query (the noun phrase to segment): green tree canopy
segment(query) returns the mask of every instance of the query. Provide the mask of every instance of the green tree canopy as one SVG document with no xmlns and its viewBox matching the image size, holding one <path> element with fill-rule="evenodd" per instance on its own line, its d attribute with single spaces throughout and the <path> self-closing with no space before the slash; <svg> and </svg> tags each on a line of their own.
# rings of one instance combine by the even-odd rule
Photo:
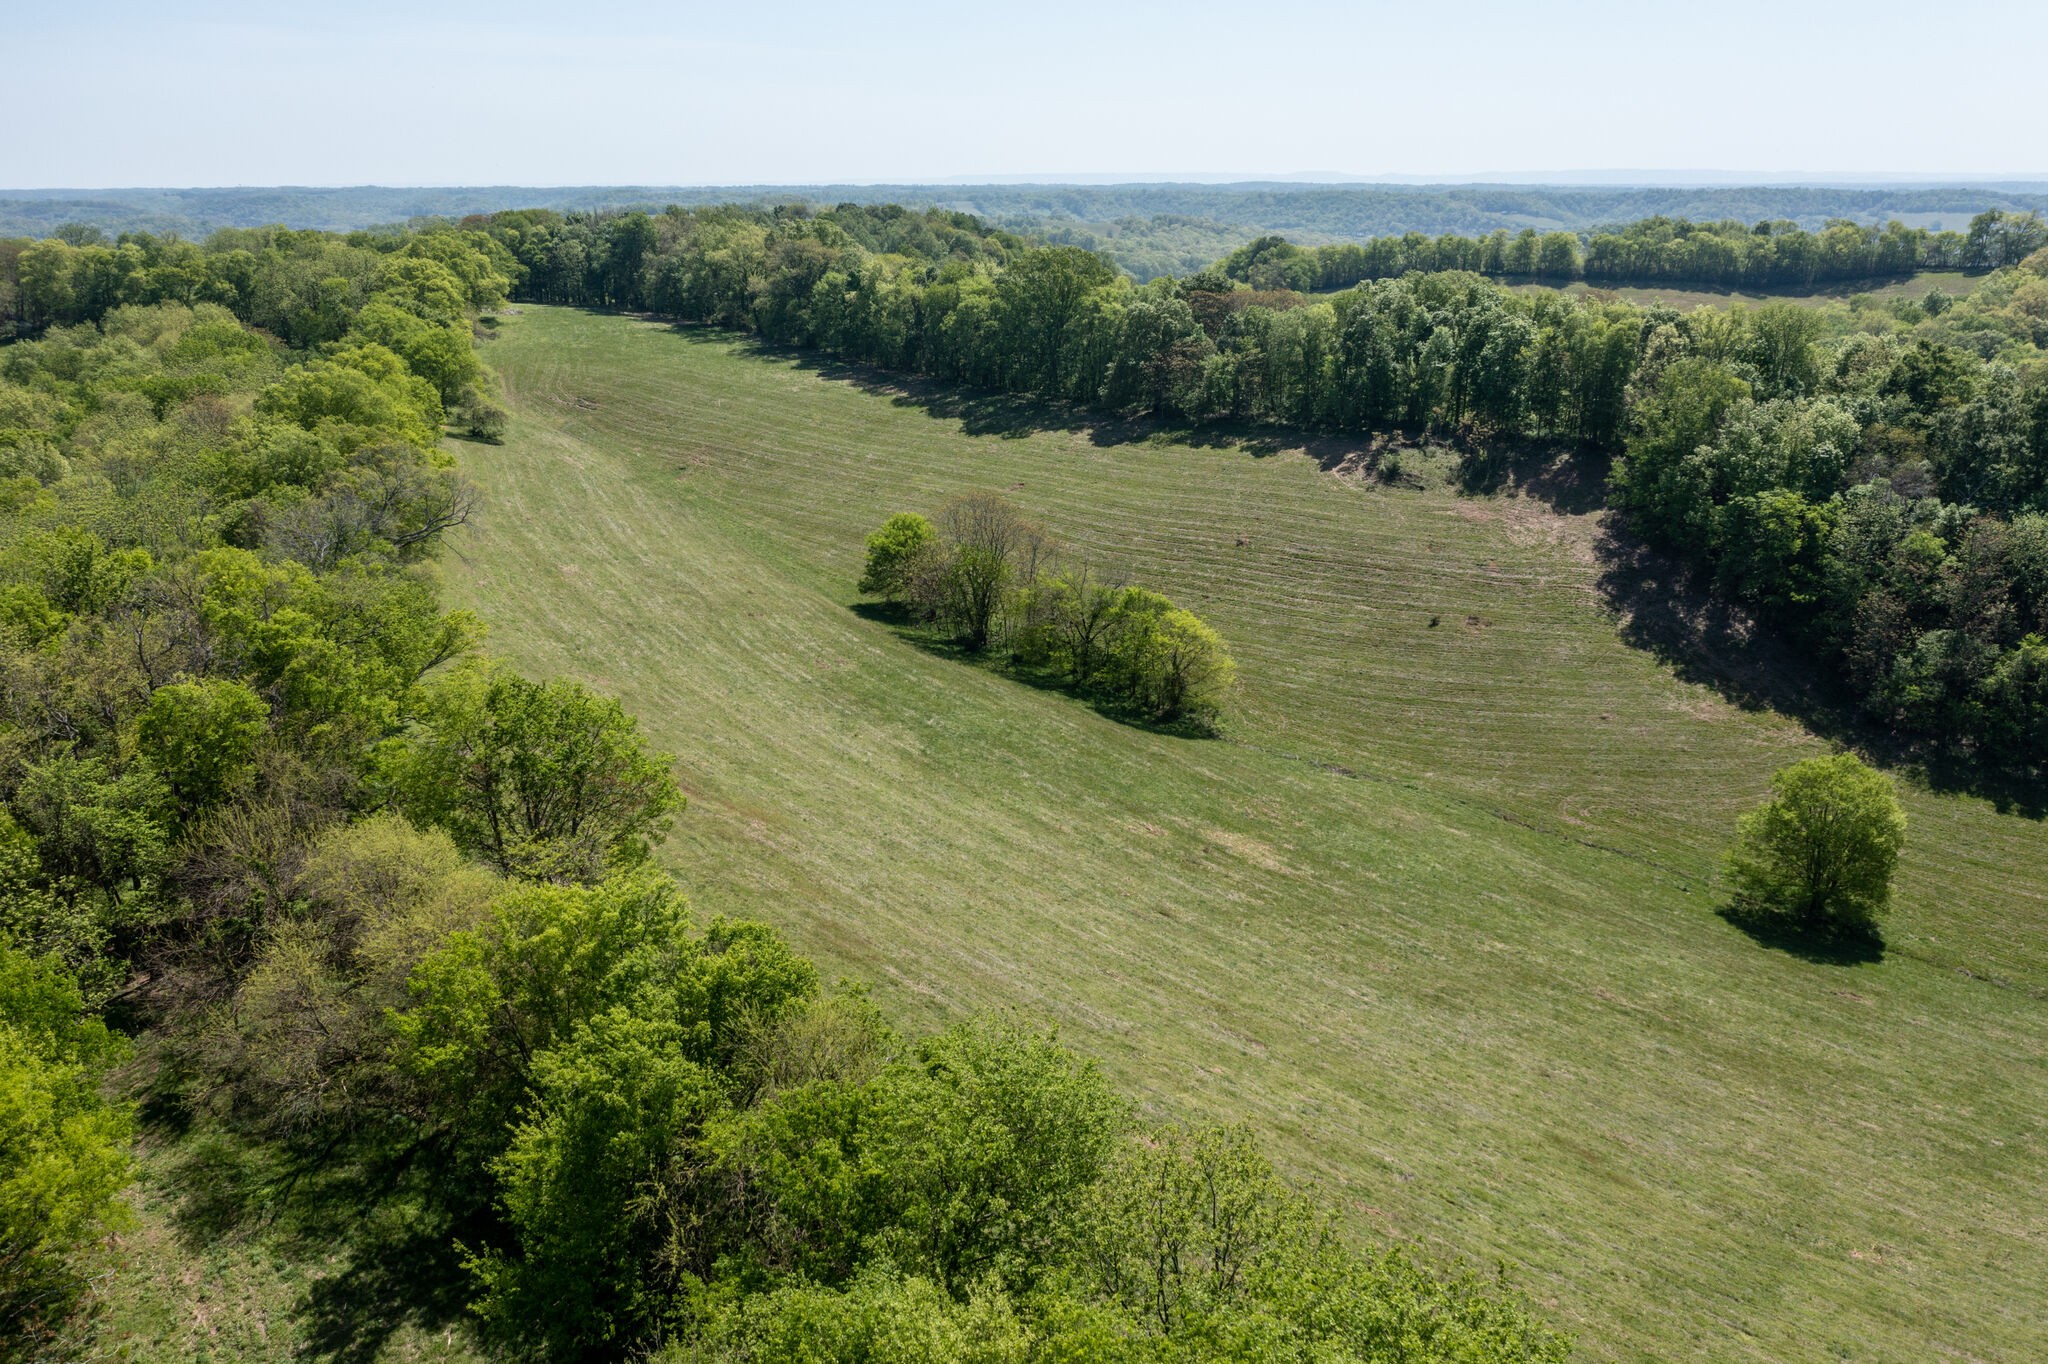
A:
<svg viewBox="0 0 2048 1364">
<path fill-rule="evenodd" d="M 857 588 L 860 592 L 893 601 L 903 598 L 910 571 L 918 560 L 936 547 L 938 536 L 930 521 L 915 513 L 896 513 L 866 539 L 867 554 L 863 575 Z"/>
<path fill-rule="evenodd" d="M 1807 929 L 1869 929 L 1888 903 L 1893 873 L 1905 838 L 1906 821 L 1890 780 L 1849 753 L 1800 761 L 1779 771 L 1772 779 L 1772 798 L 1740 820 L 1737 844 L 1728 856 L 1727 873 L 1741 907 L 1786 915 Z"/>
<path fill-rule="evenodd" d="M 638 735 L 636 722 L 616 702 L 569 681 L 534 683 L 498 666 L 478 666 L 464 669 L 430 689 L 418 733 L 388 752 L 388 773 L 398 802 L 416 821 L 444 826 L 461 846 L 507 875 L 539 880 L 594 881 L 608 868 L 640 864 L 683 804 L 666 756 L 650 750 Z"/>
<path fill-rule="evenodd" d="M 96 1020 L 83 1018 L 77 985 L 54 959 L 32 959 L 0 941 L 0 1361 L 34 1360 L 62 1322 L 81 1289 L 93 1238 L 123 1223 L 127 1210 L 117 1197 L 129 1180 L 127 1112 L 102 1102 L 97 1088 L 106 1070 L 123 1054 L 122 1042 Z"/>
</svg>

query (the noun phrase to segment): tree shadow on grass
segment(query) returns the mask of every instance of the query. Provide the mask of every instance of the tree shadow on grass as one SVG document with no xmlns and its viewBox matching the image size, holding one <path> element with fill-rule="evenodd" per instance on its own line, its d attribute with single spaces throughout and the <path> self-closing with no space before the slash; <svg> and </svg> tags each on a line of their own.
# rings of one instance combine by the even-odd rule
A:
<svg viewBox="0 0 2048 1364">
<path fill-rule="evenodd" d="M 1787 953 L 1815 965 L 1854 966 L 1880 963 L 1886 951 L 1882 935 L 1874 928 L 1866 926 L 1828 930 L 1811 928 L 1784 915 L 1731 903 L 1717 911 L 1720 917 L 1749 936 L 1757 945 Z"/>
<path fill-rule="evenodd" d="M 1616 618 L 1623 642 L 1652 654 L 1685 681 L 1707 687 L 1730 704 L 1749 711 L 1771 710 L 1792 717 L 1816 734 L 1854 748 L 1875 764 L 1911 773 L 1930 790 L 1983 797 L 2002 812 L 2037 820 L 2048 816 L 2048 784 L 2040 773 L 2001 767 L 1977 755 L 1883 731 L 1866 722 L 1842 676 L 1818 663 L 1814 652 L 1785 632 L 1763 624 L 1713 589 L 1703 575 L 1682 562 L 1637 540 L 1619 517 L 1609 517 L 1595 544 L 1599 591 Z"/>
<path fill-rule="evenodd" d="M 1055 432 L 1079 435 L 1101 449 L 1152 443 L 1237 451 L 1260 459 L 1287 453 L 1302 453 L 1327 470 L 1358 465 L 1387 439 L 1361 433 L 1321 433 L 1257 423 L 1225 421 L 1194 422 L 1092 408 L 1061 400 L 975 388 L 893 371 L 807 349 L 778 345 L 742 334 L 711 331 L 728 338 L 746 353 L 787 363 L 803 371 L 889 399 L 895 406 L 916 409 L 935 419 L 956 422 L 965 435 L 1014 439 Z M 678 332 L 704 335 L 708 329 L 677 323 Z"/>
<path fill-rule="evenodd" d="M 188 1123 L 163 1185 L 175 1194 L 170 1221 L 191 1254 L 240 1238 L 258 1243 L 310 1270 L 308 1286 L 291 1312 L 304 1325 L 311 1358 L 346 1364 L 371 1364 L 401 1329 L 435 1331 L 468 1324 L 471 1283 L 456 1245 L 459 1238 L 475 1244 L 490 1237 L 489 1226 L 467 1226 L 434 1196 L 435 1173 L 415 1161 L 416 1149 L 336 1144 L 292 1150 L 252 1141 L 219 1127 Z"/>
<path fill-rule="evenodd" d="M 405 1326 L 431 1332 L 474 1320 L 469 1310 L 474 1283 L 456 1248 L 459 1232 L 440 1211 L 405 1200 L 380 1205 L 349 1236 L 339 1266 L 310 1284 L 297 1311 L 307 1327 L 308 1342 L 314 1357 L 344 1364 L 369 1364 L 381 1356 L 387 1341 Z"/>
<path fill-rule="evenodd" d="M 1471 496 L 1520 495 L 1536 499 L 1563 515 L 1580 517 L 1604 509 L 1611 458 L 1603 453 L 1573 449 L 1555 442 L 1484 438 L 1459 445 L 1454 479 L 1459 491 Z"/>
<path fill-rule="evenodd" d="M 1064 674 L 1052 669 L 1025 666 L 1003 656 L 999 650 L 976 651 L 919 623 L 908 609 L 895 603 L 857 602 L 850 609 L 860 618 L 888 627 L 898 638 L 930 655 L 984 671 L 1036 690 L 1061 694 L 1087 706 L 1116 723 L 1155 734 L 1184 739 L 1213 739 L 1220 736 L 1212 725 L 1193 719 L 1164 722 L 1141 710 L 1089 690 Z"/>
</svg>

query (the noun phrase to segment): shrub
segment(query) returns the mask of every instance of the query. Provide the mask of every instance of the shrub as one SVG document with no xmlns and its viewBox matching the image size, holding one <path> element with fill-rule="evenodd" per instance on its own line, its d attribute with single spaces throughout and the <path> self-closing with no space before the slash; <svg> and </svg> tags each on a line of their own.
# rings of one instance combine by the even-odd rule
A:
<svg viewBox="0 0 2048 1364">
<path fill-rule="evenodd" d="M 880 596 L 891 602 L 903 600 L 911 568 L 919 558 L 937 545 L 937 532 L 925 517 L 912 513 L 897 513 L 866 539 L 867 559 L 858 590 L 864 594 Z"/>
</svg>

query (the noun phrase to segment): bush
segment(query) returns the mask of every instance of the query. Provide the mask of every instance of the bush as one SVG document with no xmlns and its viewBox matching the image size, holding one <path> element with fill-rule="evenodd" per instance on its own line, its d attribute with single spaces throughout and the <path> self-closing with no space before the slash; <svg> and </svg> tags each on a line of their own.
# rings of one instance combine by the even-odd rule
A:
<svg viewBox="0 0 2048 1364">
<path fill-rule="evenodd" d="M 509 424 L 509 413 L 473 386 L 465 391 L 457 401 L 451 415 L 458 426 L 467 436 L 493 444 L 501 443 Z"/>
<path fill-rule="evenodd" d="M 1906 820 L 1889 779 L 1846 753 L 1806 760 L 1782 769 L 1772 779 L 1773 798 L 1740 820 L 1737 845 L 1728 855 L 1727 872 L 1739 909 L 1786 916 L 1808 931 L 1870 930 L 1888 903 L 1892 878 L 1905 835 Z"/>
<path fill-rule="evenodd" d="M 858 591 L 894 602 L 906 599 L 906 590 L 913 565 L 936 546 L 938 537 L 935 529 L 925 517 L 912 513 L 897 513 L 866 539 L 867 558 Z"/>
</svg>

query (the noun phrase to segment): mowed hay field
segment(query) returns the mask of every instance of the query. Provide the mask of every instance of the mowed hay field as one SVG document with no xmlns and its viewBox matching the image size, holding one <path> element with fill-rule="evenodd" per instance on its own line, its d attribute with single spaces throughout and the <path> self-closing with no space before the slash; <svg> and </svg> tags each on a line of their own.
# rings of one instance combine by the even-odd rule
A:
<svg viewBox="0 0 2048 1364">
<path fill-rule="evenodd" d="M 534 675 L 575 677 L 618 695 L 677 762 L 691 802 L 664 851 L 703 912 L 769 919 L 830 970 L 869 980 L 897 1017 L 917 1026 L 978 1009 L 1017 1009 L 1100 1061 L 1152 1117 L 1248 1119 L 1294 1176 L 1324 1185 L 1359 1232 L 1506 1266 L 1595 1359 L 2038 1360 L 2048 1341 L 2048 831 L 1976 799 L 1907 793 L 1912 835 L 1882 962 L 1823 965 L 1760 945 L 1716 916 L 1715 865 L 1733 824 L 1777 766 L 1825 747 L 1788 718 L 1742 711 L 1625 643 L 1597 590 L 1592 523 L 1528 499 L 1389 488 L 1330 473 L 1302 454 L 1103 441 L 1085 428 L 974 435 L 957 415 L 721 337 L 620 317 L 528 307 L 485 352 L 504 379 L 515 422 L 505 445 L 460 447 L 488 505 L 444 562 L 452 598 L 493 622 L 492 649 Z M 1193 741 L 1114 723 L 1079 701 L 931 652 L 855 608 L 862 535 L 892 511 L 928 510 L 962 488 L 1002 489 L 1071 542 L 1196 609 L 1234 644 L 1242 684 L 1223 739 Z"/>
</svg>

